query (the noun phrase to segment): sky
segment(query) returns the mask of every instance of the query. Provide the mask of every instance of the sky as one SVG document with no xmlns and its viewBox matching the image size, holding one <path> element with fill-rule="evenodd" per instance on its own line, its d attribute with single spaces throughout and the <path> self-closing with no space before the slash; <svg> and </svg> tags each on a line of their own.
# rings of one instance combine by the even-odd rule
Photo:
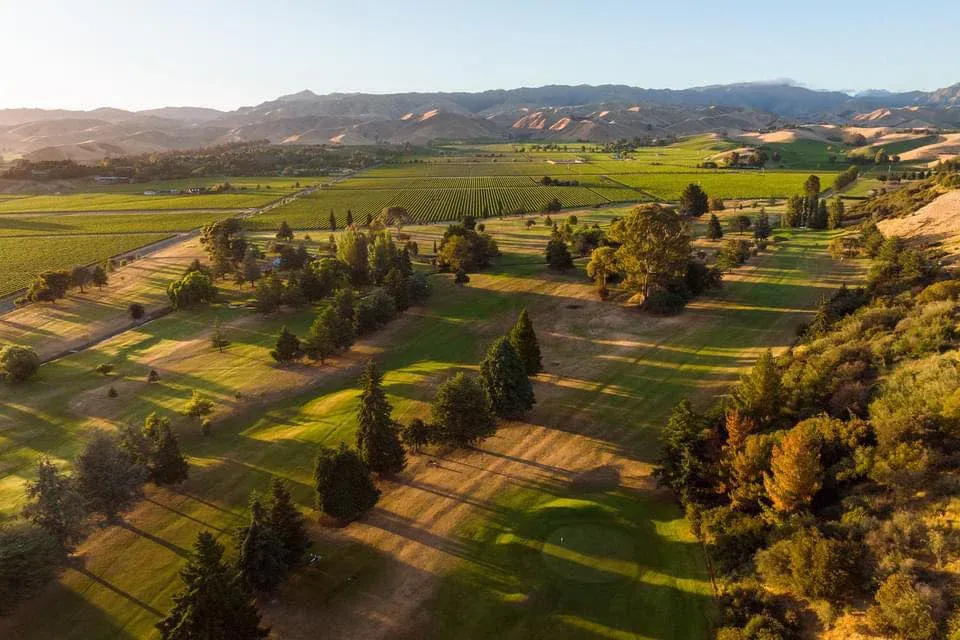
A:
<svg viewBox="0 0 960 640">
<path fill-rule="evenodd" d="M 554 84 L 622 84 L 651 88 L 673 88 L 789 78 L 814 89 L 930 90 L 960 82 L 959 2 L 955 0 L 896 1 L 674 0 L 531 1 L 521 0 L 261 0 L 86 0 L 0 0 L 0 108 L 23 107 L 89 109 L 104 106 L 132 109 L 190 105 L 230 110 L 308 89 L 318 93 L 343 92 L 468 91 Z"/>
</svg>

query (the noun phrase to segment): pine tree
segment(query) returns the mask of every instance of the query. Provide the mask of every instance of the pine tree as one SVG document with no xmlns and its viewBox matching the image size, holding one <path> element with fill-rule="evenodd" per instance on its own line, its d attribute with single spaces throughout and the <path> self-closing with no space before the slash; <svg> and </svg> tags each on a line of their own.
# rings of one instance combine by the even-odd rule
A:
<svg viewBox="0 0 960 640">
<path fill-rule="evenodd" d="M 334 232 L 337 228 L 336 221 L 334 213 L 334 212 L 331 208 L 329 219 L 329 229 Z"/>
<path fill-rule="evenodd" d="M 77 486 L 73 479 L 61 473 L 47 457 L 43 456 L 36 462 L 35 479 L 27 484 L 26 493 L 29 502 L 23 510 L 23 516 L 37 526 L 44 530 L 56 540 L 62 549 L 69 551 L 76 547 L 82 538 L 86 512 Z"/>
<path fill-rule="evenodd" d="M 241 577 L 253 590 L 268 594 L 273 593 L 282 581 L 286 572 L 285 551 L 280 538 L 270 525 L 267 512 L 258 499 L 253 498 L 249 507 L 250 519 L 248 523 L 237 531 L 238 548 L 237 567 Z"/>
<path fill-rule="evenodd" d="M 350 449 L 341 443 L 340 448 L 322 447 L 318 453 L 315 474 L 318 508 L 327 515 L 343 520 L 352 520 L 374 506 L 379 499 L 380 493 L 371 480 L 369 471 L 356 451 Z"/>
<path fill-rule="evenodd" d="M 258 260 L 259 254 L 256 247 L 250 246 L 246 250 L 242 264 L 241 271 L 245 282 L 254 283 L 261 279 L 262 275 Z"/>
<path fill-rule="evenodd" d="M 349 226 L 348 227 L 353 225 L 353 217 L 352 210 L 348 209 L 347 211 L 346 218 L 346 226 Z"/>
<path fill-rule="evenodd" d="M 460 446 L 471 445 L 493 435 L 496 431 L 497 424 L 489 396 L 477 380 L 466 376 L 463 372 L 459 372 L 440 385 L 431 406 L 432 422 L 438 429 L 444 440 Z"/>
<path fill-rule="evenodd" d="M 680 214 L 693 217 L 698 217 L 709 211 L 709 198 L 699 185 L 691 183 L 684 190 L 681 195 L 680 204 Z"/>
<path fill-rule="evenodd" d="M 147 476 L 146 469 L 132 460 L 121 449 L 115 439 L 102 431 L 97 431 L 86 444 L 74 463 L 75 475 L 79 490 L 89 511 L 101 513 L 108 519 L 113 519 L 119 512 L 131 507 L 142 494 L 142 486 Z"/>
<path fill-rule="evenodd" d="M 400 441 L 398 428 L 390 415 L 392 410 L 382 386 L 382 377 L 374 360 L 369 359 L 359 380 L 362 390 L 358 412 L 357 449 L 362 460 L 371 471 L 383 474 L 396 474 L 406 466 L 406 456 Z"/>
<path fill-rule="evenodd" d="M 765 208 L 761 207 L 754 223 L 754 235 L 757 240 L 765 240 L 770 236 L 772 231 L 768 215 Z"/>
<path fill-rule="evenodd" d="M 354 344 L 357 334 L 355 326 L 356 313 L 354 295 L 352 290 L 346 287 L 340 289 L 335 292 L 331 301 L 331 307 L 334 311 L 335 325 L 334 335 L 337 349 L 347 349 Z"/>
<path fill-rule="evenodd" d="M 274 360 L 282 364 L 292 362 L 299 359 L 303 356 L 303 352 L 301 348 L 300 340 L 283 325 L 278 336 L 275 349 L 270 352 Z"/>
<path fill-rule="evenodd" d="M 295 505 L 285 484 L 280 478 L 274 478 L 271 484 L 271 494 L 268 508 L 269 512 L 268 517 L 269 525 L 280 539 L 284 553 L 283 558 L 285 563 L 288 568 L 299 564 L 310 545 L 310 541 L 307 531 L 304 517 L 300 511 Z"/>
<path fill-rule="evenodd" d="M 383 280 L 383 287 L 390 295 L 394 300 L 398 311 L 404 311 L 410 307 L 410 301 L 409 284 L 406 278 L 400 272 L 397 268 L 392 268 L 386 275 Z"/>
<path fill-rule="evenodd" d="M 840 228 L 842 225 L 845 212 L 845 206 L 843 200 L 838 197 L 831 200 L 827 222 L 827 228 L 832 230 Z"/>
<path fill-rule="evenodd" d="M 820 461 L 820 441 L 814 430 L 803 425 L 799 425 L 786 433 L 780 443 L 774 445 L 770 464 L 771 474 L 764 473 L 764 486 L 775 510 L 784 513 L 792 513 L 807 507 L 821 487 L 823 478 L 823 468 Z"/>
<path fill-rule="evenodd" d="M 524 366 L 516 350 L 507 337 L 501 337 L 492 344 L 480 365 L 480 383 L 490 397 L 494 413 L 500 417 L 519 417 L 534 406 L 535 402 L 533 388 Z"/>
<path fill-rule="evenodd" d="M 180 483 L 188 478 L 188 463 L 180 449 L 179 442 L 170 425 L 169 420 L 164 418 L 160 421 L 152 435 L 153 449 L 151 459 L 148 467 L 151 479 L 156 485 L 173 484 Z"/>
<path fill-rule="evenodd" d="M 670 488 L 681 502 L 685 504 L 693 498 L 708 463 L 705 459 L 704 452 L 706 440 L 705 422 L 703 417 L 694 411 L 689 401 L 684 399 L 674 408 L 660 437 L 661 451 L 658 467 L 654 472 L 660 485 Z"/>
<path fill-rule="evenodd" d="M 269 629 L 260 626 L 260 616 L 257 610 L 249 587 L 223 561 L 224 549 L 209 532 L 204 531 L 199 534 L 190 557 L 179 573 L 184 588 L 174 596 L 174 605 L 168 616 L 156 625 L 163 640 L 259 640 L 268 637 Z"/>
<path fill-rule="evenodd" d="M 535 375 L 543 370 L 540 350 L 537 337 L 526 309 L 524 308 L 520 313 L 516 322 L 509 335 L 510 340 L 522 362 L 527 375 Z"/>
<path fill-rule="evenodd" d="M 368 212 L 366 216 L 365 226 L 368 228 L 372 226 L 373 223 L 372 214 Z"/>
<path fill-rule="evenodd" d="M 749 373 L 743 376 L 734 392 L 734 397 L 738 405 L 747 415 L 752 417 L 762 426 L 768 426 L 779 416 L 781 409 L 782 392 L 780 376 L 771 351 L 769 349 L 762 354 Z"/>
<path fill-rule="evenodd" d="M 711 214 L 707 227 L 706 234 L 706 238 L 710 240 L 718 240 L 723 237 L 723 233 L 719 218 L 715 214 Z"/>
</svg>

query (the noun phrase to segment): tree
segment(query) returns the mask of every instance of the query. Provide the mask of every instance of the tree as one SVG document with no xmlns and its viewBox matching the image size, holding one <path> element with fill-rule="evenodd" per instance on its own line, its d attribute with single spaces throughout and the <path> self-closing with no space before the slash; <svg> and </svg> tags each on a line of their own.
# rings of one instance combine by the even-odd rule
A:
<svg viewBox="0 0 960 640">
<path fill-rule="evenodd" d="M 764 475 L 764 486 L 775 510 L 782 513 L 792 513 L 807 507 L 821 487 L 823 479 L 823 470 L 820 460 L 820 440 L 813 430 L 802 425 L 786 432 L 780 443 L 774 445 L 771 461 L 771 473 Z"/>
<path fill-rule="evenodd" d="M 656 288 L 664 287 L 670 282 L 683 276 L 690 257 L 690 241 L 680 217 L 672 211 L 656 204 L 638 206 L 624 218 L 617 221 L 611 226 L 610 237 L 621 245 L 616 251 L 617 262 L 626 276 L 625 285 L 646 298 Z"/>
<path fill-rule="evenodd" d="M 286 573 L 285 552 L 280 538 L 269 524 L 267 512 L 258 499 L 252 498 L 249 508 L 249 521 L 237 531 L 238 549 L 237 566 L 239 575 L 253 590 L 267 594 L 273 593 L 282 581 Z"/>
<path fill-rule="evenodd" d="M 749 229 L 752 223 L 751 219 L 745 215 L 737 215 L 732 221 L 732 226 L 735 232 L 742 234 L 748 229 Z"/>
<path fill-rule="evenodd" d="M 348 209 L 346 215 L 346 224 L 347 228 L 352 226 L 354 221 L 353 218 L 352 210 Z"/>
<path fill-rule="evenodd" d="M 320 311 L 311 326 L 303 342 L 302 347 L 305 354 L 311 358 L 319 361 L 323 364 L 326 358 L 337 352 L 337 333 L 338 321 L 335 310 L 329 305 L 325 305 Z"/>
<path fill-rule="evenodd" d="M 357 452 L 342 444 L 338 448 L 322 447 L 318 453 L 315 474 L 318 508 L 326 514 L 341 520 L 352 520 L 374 506 L 379 499 L 380 493 L 371 480 L 369 471 Z"/>
<path fill-rule="evenodd" d="M 91 272 L 91 282 L 100 289 L 108 283 L 108 276 L 106 271 L 102 265 L 95 265 Z"/>
<path fill-rule="evenodd" d="M 385 290 L 392 297 L 396 307 L 396 310 L 401 312 L 407 310 L 411 305 L 411 301 L 410 288 L 408 279 L 403 276 L 397 268 L 392 268 L 387 274 L 383 280 L 383 286 Z"/>
<path fill-rule="evenodd" d="M 762 241 L 770 237 L 772 231 L 768 215 L 765 208 L 761 207 L 761 208 L 753 224 L 754 230 L 754 235 L 756 239 Z"/>
<path fill-rule="evenodd" d="M 401 430 L 401 438 L 404 445 L 415 453 L 418 453 L 422 447 L 430 443 L 436 430 L 421 419 L 415 418 Z"/>
<path fill-rule="evenodd" d="M 374 236 L 371 243 L 371 249 L 369 255 L 369 272 L 371 280 L 376 284 L 381 284 L 384 278 L 396 262 L 398 255 L 398 251 L 389 232 L 384 231 Z"/>
<path fill-rule="evenodd" d="M 152 443 L 152 448 L 149 462 L 147 466 L 152 481 L 157 485 L 176 484 L 185 481 L 188 476 L 188 463 L 181 451 L 178 440 L 171 427 L 169 420 L 152 415 L 147 418 L 145 430 Z"/>
<path fill-rule="evenodd" d="M 334 334 L 337 349 L 348 349 L 356 341 L 356 331 L 355 326 L 356 314 L 355 309 L 356 305 L 352 290 L 348 288 L 342 288 L 335 292 L 331 301 L 331 306 L 334 311 L 336 321 Z"/>
<path fill-rule="evenodd" d="M 0 381 L 11 383 L 20 383 L 28 380 L 35 375 L 40 365 L 40 358 L 32 348 L 13 345 L 8 345 L 0 348 Z"/>
<path fill-rule="evenodd" d="M 705 473 L 705 467 L 709 464 L 704 453 L 706 440 L 704 418 L 694 411 L 689 401 L 684 399 L 673 410 L 666 426 L 660 436 L 661 452 L 655 474 L 660 485 L 670 488 L 681 502 L 685 504 L 692 499 Z"/>
<path fill-rule="evenodd" d="M 466 271 L 466 267 L 471 263 L 472 259 L 469 242 L 464 236 L 453 236 L 443 243 L 437 261 L 447 266 L 453 272 Z"/>
<path fill-rule="evenodd" d="M 856 559 L 854 552 L 843 542 L 825 537 L 817 529 L 805 528 L 798 531 L 788 538 L 780 540 L 756 555 L 757 568 L 765 583 L 778 589 L 789 590 L 800 596 L 808 598 L 835 598 L 843 594 L 850 582 L 850 571 Z"/>
<path fill-rule="evenodd" d="M 388 475 L 399 473 L 406 465 L 406 457 L 400 441 L 398 425 L 391 418 L 392 408 L 382 387 L 382 377 L 374 360 L 368 359 L 359 381 L 362 390 L 358 412 L 357 450 L 362 460 L 371 471 Z"/>
<path fill-rule="evenodd" d="M 807 198 L 811 198 L 815 200 L 818 198 L 821 190 L 821 185 L 819 177 L 815 175 L 810 175 L 806 180 L 804 184 L 804 193 Z"/>
<path fill-rule="evenodd" d="M 335 215 L 333 210 L 331 209 L 329 216 L 329 220 L 328 227 L 330 231 L 337 231 L 337 225 Z"/>
<path fill-rule="evenodd" d="M 616 259 L 616 250 L 610 246 L 602 246 L 596 248 L 592 251 L 590 260 L 587 265 L 586 269 L 588 277 L 595 281 L 602 296 L 607 292 L 606 284 L 609 277 L 618 273 L 618 265 Z"/>
<path fill-rule="evenodd" d="M 174 606 L 168 615 L 156 625 L 163 640 L 259 640 L 268 637 L 269 629 L 260 626 L 260 616 L 255 605 L 252 592 L 243 580 L 223 562 L 224 549 L 208 531 L 200 533 L 186 564 L 180 571 L 180 578 L 184 588 L 174 596 Z"/>
<path fill-rule="evenodd" d="M 145 309 L 143 305 L 135 302 L 136 303 L 131 303 L 128 307 L 128 314 L 132 320 L 137 320 L 142 319 L 145 314 Z"/>
<path fill-rule="evenodd" d="M 455 274 L 454 283 L 461 286 L 470 282 L 470 278 L 468 274 L 462 269 L 458 269 Z"/>
<path fill-rule="evenodd" d="M 526 308 L 520 310 L 520 312 L 516 321 L 510 332 L 509 337 L 511 343 L 522 362 L 527 375 L 535 375 L 543 370 L 538 339 Z"/>
<path fill-rule="evenodd" d="M 303 515 L 293 502 L 291 495 L 285 483 L 279 478 L 274 478 L 271 483 L 271 490 L 268 505 L 268 520 L 270 526 L 279 538 L 283 549 L 283 558 L 287 568 L 292 567 L 300 563 L 310 544 Z"/>
<path fill-rule="evenodd" d="M 827 228 L 829 221 L 829 217 L 828 208 L 825 200 L 821 199 L 811 205 L 812 208 L 809 220 L 809 226 L 814 229 L 823 229 Z"/>
<path fill-rule="evenodd" d="M 27 484 L 26 493 L 29 503 L 23 508 L 23 516 L 35 525 L 45 531 L 57 542 L 61 549 L 71 551 L 83 539 L 83 528 L 86 516 L 82 498 L 73 479 L 59 471 L 56 467 L 45 455 L 38 459 L 35 469 L 35 479 Z"/>
<path fill-rule="evenodd" d="M 723 236 L 723 231 L 719 219 L 715 214 L 711 214 L 706 231 L 706 238 L 713 241 L 721 239 Z"/>
<path fill-rule="evenodd" d="M 349 277 L 352 284 L 359 287 L 368 283 L 369 277 L 368 242 L 366 236 L 356 230 L 350 229 L 342 234 L 337 245 L 337 258 L 348 266 Z"/>
<path fill-rule="evenodd" d="M 288 223 L 284 219 L 280 224 L 278 229 L 275 235 L 276 239 L 283 241 L 292 241 L 294 238 L 294 234 L 291 228 Z"/>
<path fill-rule="evenodd" d="M 929 588 L 925 589 L 903 572 L 892 574 L 882 583 L 875 596 L 875 605 L 868 611 L 868 619 L 877 632 L 886 634 L 893 632 L 897 637 L 909 640 L 927 640 L 937 637 L 938 627 L 929 595 Z"/>
<path fill-rule="evenodd" d="M 258 281 L 262 276 L 261 270 L 259 264 L 259 252 L 255 246 L 249 246 L 246 250 L 242 264 L 241 272 L 245 282 L 254 283 Z"/>
<path fill-rule="evenodd" d="M 0 617 L 11 613 L 20 602 L 29 598 L 40 592 L 47 583 L 54 579 L 62 556 L 62 551 L 53 537 L 45 531 L 29 523 L 13 521 L 14 522 L 0 524 Z"/>
<path fill-rule="evenodd" d="M 299 360 L 304 356 L 300 341 L 293 333 L 288 330 L 286 326 L 282 326 L 276 342 L 275 349 L 270 352 L 271 357 L 278 363 L 285 364 Z"/>
<path fill-rule="evenodd" d="M 725 205 L 723 199 L 718 197 L 710 198 L 710 210 L 715 211 L 725 211 Z"/>
<path fill-rule="evenodd" d="M 501 337 L 492 344 L 480 364 L 480 382 L 490 399 L 493 411 L 497 416 L 507 418 L 516 418 L 532 408 L 535 403 L 533 388 L 518 352 L 507 337 Z"/>
<path fill-rule="evenodd" d="M 752 417 L 762 426 L 768 426 L 779 415 L 782 405 L 782 391 L 780 375 L 778 371 L 771 351 L 767 349 L 758 359 L 749 373 L 742 376 L 734 392 L 734 398 L 738 405 L 747 415 Z"/>
<path fill-rule="evenodd" d="M 573 260 L 565 242 L 559 238 L 553 238 L 548 243 L 546 249 L 546 261 L 548 266 L 551 270 L 564 271 L 573 268 Z"/>
<path fill-rule="evenodd" d="M 258 312 L 266 314 L 274 312 L 278 310 L 283 302 L 284 292 L 283 282 L 275 272 L 260 280 L 256 285 L 254 290 L 255 306 Z"/>
<path fill-rule="evenodd" d="M 120 448 L 116 439 L 101 431 L 96 431 L 76 458 L 74 465 L 76 481 L 88 511 L 102 513 L 108 520 L 114 519 L 118 513 L 131 507 L 142 494 L 142 486 L 147 476 L 147 470 L 135 462 Z"/>
<path fill-rule="evenodd" d="M 488 394 L 477 380 L 466 376 L 463 372 L 459 372 L 441 384 L 431 406 L 432 422 L 440 431 L 444 440 L 460 446 L 468 446 L 493 435 L 496 430 L 496 420 Z"/>
<path fill-rule="evenodd" d="M 189 309 L 213 301 L 217 294 L 217 290 L 210 278 L 201 272 L 192 271 L 179 280 L 169 283 L 167 293 L 172 305 L 176 309 Z"/>
<path fill-rule="evenodd" d="M 681 195 L 679 210 L 682 215 L 693 217 L 698 217 L 709 211 L 709 199 L 707 195 L 699 185 L 691 183 L 684 190 Z"/>
<path fill-rule="evenodd" d="M 41 273 L 31 284 L 25 296 L 26 299 L 32 302 L 53 302 L 65 296 L 70 286 L 72 281 L 70 272 L 63 270 L 57 271 L 49 271 Z"/>
<path fill-rule="evenodd" d="M 201 418 L 213 412 L 214 404 L 211 400 L 205 398 L 200 394 L 198 390 L 194 389 L 190 399 L 185 406 L 183 412 L 187 417 Z"/>
<path fill-rule="evenodd" d="M 803 225 L 804 212 L 805 202 L 803 197 L 799 195 L 794 195 L 788 199 L 785 210 L 781 218 L 781 227 L 786 228 L 795 228 Z"/>
<path fill-rule="evenodd" d="M 842 225 L 845 212 L 845 206 L 843 200 L 837 196 L 830 201 L 829 211 L 827 221 L 827 228 L 832 230 L 840 228 Z"/>
<path fill-rule="evenodd" d="M 217 349 L 222 353 L 224 349 L 229 343 L 224 333 L 221 319 L 217 316 L 214 321 L 213 331 L 211 337 L 211 344 L 213 348 Z"/>
</svg>

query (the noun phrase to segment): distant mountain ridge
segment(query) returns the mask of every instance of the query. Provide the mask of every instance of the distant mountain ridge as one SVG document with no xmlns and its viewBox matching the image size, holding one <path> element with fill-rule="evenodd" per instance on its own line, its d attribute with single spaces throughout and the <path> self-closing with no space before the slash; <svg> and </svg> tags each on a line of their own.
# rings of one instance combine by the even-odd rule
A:
<svg viewBox="0 0 960 640">
<path fill-rule="evenodd" d="M 134 154 L 265 138 L 278 144 L 330 144 L 425 143 L 436 140 L 536 138 L 599 141 L 638 136 L 679 135 L 731 129 L 755 129 L 816 122 L 840 124 L 857 123 L 872 126 L 946 128 L 960 127 L 960 83 L 930 92 L 916 91 L 903 92 L 867 91 L 852 95 L 843 92 L 813 90 L 788 82 L 763 82 L 705 86 L 685 89 L 647 89 L 622 85 L 556 85 L 476 92 L 414 92 L 391 94 L 338 93 L 320 95 L 307 90 L 228 112 L 199 107 L 170 107 L 134 112 L 109 107 L 86 111 L 25 109 L 0 109 L 0 154 L 22 154 L 32 158 L 94 161 L 107 155 Z"/>
</svg>

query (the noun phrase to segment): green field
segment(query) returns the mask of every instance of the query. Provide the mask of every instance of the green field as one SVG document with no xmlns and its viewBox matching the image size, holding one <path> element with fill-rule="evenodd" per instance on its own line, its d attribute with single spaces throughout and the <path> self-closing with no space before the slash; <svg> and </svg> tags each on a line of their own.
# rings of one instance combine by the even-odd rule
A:
<svg viewBox="0 0 960 640">
<path fill-rule="evenodd" d="M 262 206 L 283 195 L 273 190 L 232 192 L 214 194 L 188 195 L 156 195 L 152 196 L 121 193 L 84 193 L 60 195 L 40 195 L 0 201 L 0 213 L 62 212 L 129 211 L 221 209 L 243 209 Z"/>
<path fill-rule="evenodd" d="M 45 270 L 66 269 L 78 265 L 84 265 L 104 260 L 108 258 L 169 237 L 169 233 L 128 234 L 51 237 L 31 237 L 27 238 L 7 237 L 0 238 L 0 254 L 2 261 L 0 272 L 0 295 L 7 294 L 27 286 L 35 275 Z"/>
<path fill-rule="evenodd" d="M 489 342 L 505 330 L 521 307 L 528 308 L 541 338 L 546 371 L 536 382 L 538 404 L 525 424 L 499 434 L 467 457 L 442 453 L 435 479 L 425 485 L 415 471 L 389 491 L 375 513 L 347 530 L 365 532 L 367 542 L 349 543 L 316 527 L 314 550 L 325 558 L 320 566 L 302 570 L 267 610 L 267 621 L 285 638 L 323 629 L 334 637 L 347 637 L 358 621 L 356 602 L 402 603 L 408 594 L 391 586 L 395 572 L 415 572 L 418 558 L 444 557 L 454 564 L 439 575 L 428 606 L 430 624 L 417 637 L 640 637 L 685 639 L 702 636 L 711 623 L 712 594 L 702 555 L 678 509 L 661 495 L 631 484 L 656 456 L 657 433 L 676 401 L 692 395 L 704 404 L 726 389 L 762 348 L 786 346 L 822 295 L 856 273 L 853 264 L 836 265 L 824 252 L 831 233 L 784 233 L 773 254 L 756 258 L 717 295 L 698 300 L 679 317 L 657 320 L 597 299 L 581 274 L 548 274 L 540 256 L 550 230 L 542 225 L 527 230 L 516 220 L 487 222 L 505 254 L 488 272 L 472 275 L 469 287 L 453 286 L 449 276 L 435 276 L 432 301 L 359 349 L 376 355 L 385 374 L 385 387 L 400 421 L 423 415 L 436 383 L 457 369 L 475 366 Z M 21 388 L 0 388 L 0 509 L 8 515 L 18 508 L 33 459 L 42 452 L 69 461 L 91 429 L 140 421 L 153 410 L 172 417 L 192 464 L 191 479 L 176 491 L 149 489 L 147 499 L 118 526 L 99 528 L 80 549 L 82 564 L 66 568 L 60 582 L 0 626 L 0 635 L 22 638 L 147 637 L 178 587 L 175 573 L 197 532 L 208 528 L 228 540 L 252 489 L 265 487 L 273 474 L 288 479 L 300 504 L 312 512 L 311 476 L 316 445 L 354 439 L 357 369 L 274 368 L 268 353 L 280 324 L 302 334 L 312 320 L 310 312 L 264 317 L 224 305 L 200 312 L 175 313 L 43 366 L 37 380 Z M 177 413 L 194 388 L 220 407 L 212 437 L 202 438 L 196 425 Z M 593 458 L 624 470 L 623 486 L 577 483 L 567 470 Z M 225 320 L 231 344 L 225 354 L 201 347 L 215 316 Z M 429 529 L 417 520 L 436 510 L 463 515 L 454 530 Z M 408 229 L 423 246 L 443 230 L 435 226 Z M 92 370 L 103 361 L 116 364 L 116 373 L 106 379 Z M 585 221 L 609 222 L 614 211 L 582 213 Z M 151 367 L 162 372 L 159 384 L 143 382 Z M 297 606 L 295 617 L 282 609 L 285 603 Z M 110 385 L 120 392 L 114 400 L 105 395 Z M 530 443 L 518 434 L 539 430 Z M 420 456 L 416 469 L 431 473 Z"/>
</svg>

